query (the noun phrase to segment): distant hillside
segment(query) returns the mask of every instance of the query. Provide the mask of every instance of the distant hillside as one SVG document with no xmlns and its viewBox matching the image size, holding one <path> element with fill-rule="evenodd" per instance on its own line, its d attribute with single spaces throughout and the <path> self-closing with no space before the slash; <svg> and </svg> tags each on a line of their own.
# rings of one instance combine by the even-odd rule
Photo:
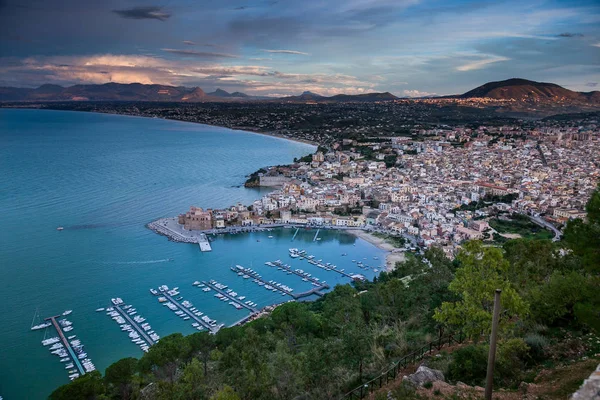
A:
<svg viewBox="0 0 600 400">
<path fill-rule="evenodd" d="M 298 96 L 294 96 L 284 97 L 278 100 L 293 102 L 365 102 L 386 101 L 399 99 L 397 97 L 388 92 L 382 93 L 369 93 L 354 95 L 340 94 L 329 97 L 320 95 L 307 91 Z"/>
<path fill-rule="evenodd" d="M 600 103 L 600 91 L 586 92 L 578 92 L 572 91 L 552 83 L 537 82 L 523 79 L 514 78 L 507 80 L 487 83 L 463 94 L 455 97 L 464 98 L 470 98 L 483 97 L 501 100 L 507 100 L 512 99 L 522 101 L 551 101 L 555 102 L 560 101 L 572 101 L 588 103 Z"/>
<path fill-rule="evenodd" d="M 136 83 L 128 84 L 109 83 L 100 85 L 76 85 L 68 87 L 47 84 L 34 89 L 26 88 L 0 87 L 0 101 L 161 101 L 210 102 L 233 101 L 243 99 L 251 99 L 253 98 L 241 92 L 229 93 L 220 89 L 207 94 L 200 88 L 189 88 L 181 86 L 177 87 L 164 85 L 148 85 Z"/>
</svg>

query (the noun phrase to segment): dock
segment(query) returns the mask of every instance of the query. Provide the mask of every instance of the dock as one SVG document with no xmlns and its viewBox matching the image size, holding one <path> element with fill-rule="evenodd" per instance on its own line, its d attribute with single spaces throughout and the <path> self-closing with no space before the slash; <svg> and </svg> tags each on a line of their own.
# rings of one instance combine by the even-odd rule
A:
<svg viewBox="0 0 600 400">
<path fill-rule="evenodd" d="M 289 266 L 281 262 L 277 261 L 273 261 L 272 264 L 279 268 L 282 268 L 283 271 L 290 272 L 293 274 L 298 276 L 316 285 L 319 285 L 320 289 L 328 289 L 331 287 L 326 283 L 324 283 L 317 279 L 311 276 L 311 277 L 305 275 L 298 271 L 294 270 Z"/>
<path fill-rule="evenodd" d="M 203 233 L 198 235 L 198 242 L 201 252 L 208 252 L 212 251 L 212 249 L 209 241 L 206 235 L 206 234 Z"/>
<path fill-rule="evenodd" d="M 204 281 L 202 281 L 203 284 L 210 288 L 218 293 L 219 293 L 243 307 L 249 310 L 253 314 L 258 312 L 258 309 L 257 309 L 246 304 L 245 305 L 243 301 L 237 299 L 226 292 L 220 289 L 219 289 L 214 285 L 208 282 Z"/>
<path fill-rule="evenodd" d="M 296 300 L 300 298 L 307 297 L 314 294 L 317 295 L 322 296 L 322 293 L 318 290 L 324 289 L 329 287 L 329 285 L 316 287 L 308 291 L 299 293 L 294 293 L 286 289 L 279 287 L 275 286 L 271 283 L 262 279 L 258 273 L 250 270 L 246 268 L 241 267 L 240 271 L 250 276 L 255 280 L 264 284 L 271 286 L 279 292 L 283 293 L 291 297 Z"/>
<path fill-rule="evenodd" d="M 300 229 L 301 228 L 296 228 L 296 230 L 291 240 L 293 242 L 298 233 Z"/>
<path fill-rule="evenodd" d="M 151 337 L 147 335 L 146 331 L 135 321 L 131 318 L 130 317 L 128 313 L 122 309 L 120 305 L 114 305 L 113 308 L 119 312 L 127 321 L 138 333 L 149 345 L 153 345 L 156 343 Z"/>
<path fill-rule="evenodd" d="M 177 301 L 170 295 L 166 291 L 159 294 L 165 297 L 173 304 L 186 314 L 193 320 L 207 329 L 212 333 L 216 333 L 219 329 L 219 326 L 212 326 L 207 323 L 203 320 L 195 315 L 189 310 Z"/>
<path fill-rule="evenodd" d="M 57 322 L 56 318 L 60 318 L 62 316 L 53 316 L 45 319 L 46 320 L 50 320 L 52 324 L 56 330 L 64 346 L 67 350 L 70 356 L 78 370 L 80 374 L 80 376 L 85 374 L 86 372 L 72 348 L 70 344 L 65 336 L 61 326 Z"/>
<path fill-rule="evenodd" d="M 320 228 L 319 230 L 318 228 L 313 239 L 313 243 L 315 241 L 317 241 L 319 232 L 320 232 Z"/>
<path fill-rule="evenodd" d="M 358 274 L 354 274 L 354 275 L 341 270 L 336 267 L 328 266 L 321 263 L 312 259 L 310 259 L 306 256 L 302 255 L 298 258 L 301 260 L 306 260 L 310 264 L 323 269 L 334 272 L 351 279 L 355 279 L 355 275 L 359 275 Z"/>
</svg>

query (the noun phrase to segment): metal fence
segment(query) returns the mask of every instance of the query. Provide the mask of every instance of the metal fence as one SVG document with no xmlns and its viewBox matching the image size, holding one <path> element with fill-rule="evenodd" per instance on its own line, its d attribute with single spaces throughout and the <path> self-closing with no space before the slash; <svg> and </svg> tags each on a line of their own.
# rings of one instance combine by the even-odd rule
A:
<svg viewBox="0 0 600 400">
<path fill-rule="evenodd" d="M 438 340 L 427 343 L 416 350 L 406 355 L 399 360 L 393 363 L 391 367 L 376 377 L 364 383 L 341 397 L 340 400 L 349 400 L 362 399 L 385 386 L 387 383 L 396 379 L 401 370 L 425 358 L 425 356 L 430 355 L 446 346 L 454 344 L 462 344 L 466 338 L 460 332 L 458 335 L 450 334 L 445 337 L 440 337 Z"/>
</svg>

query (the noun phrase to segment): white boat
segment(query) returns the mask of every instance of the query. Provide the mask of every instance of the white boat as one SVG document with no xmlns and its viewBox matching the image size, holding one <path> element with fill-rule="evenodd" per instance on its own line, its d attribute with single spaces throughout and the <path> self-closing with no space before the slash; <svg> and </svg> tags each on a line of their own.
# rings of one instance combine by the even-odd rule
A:
<svg viewBox="0 0 600 400">
<path fill-rule="evenodd" d="M 65 316 L 66 316 L 72 313 L 73 310 L 67 310 L 63 312 L 62 315 Z"/>
<path fill-rule="evenodd" d="M 57 231 L 61 231 L 64 230 L 64 227 L 60 226 L 56 228 Z"/>
<path fill-rule="evenodd" d="M 103 307 L 99 308 L 94 311 L 99 312 L 106 310 L 104 309 L 106 308 L 101 308 Z"/>
</svg>

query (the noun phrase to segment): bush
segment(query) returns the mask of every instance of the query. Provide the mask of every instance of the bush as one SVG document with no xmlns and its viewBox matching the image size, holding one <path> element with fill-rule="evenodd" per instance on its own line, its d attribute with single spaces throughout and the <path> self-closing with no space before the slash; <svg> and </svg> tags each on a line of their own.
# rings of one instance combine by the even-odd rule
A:
<svg viewBox="0 0 600 400">
<path fill-rule="evenodd" d="M 521 338 L 513 338 L 500 343 L 497 350 L 496 365 L 496 376 L 499 381 L 502 382 L 502 386 L 513 386 L 518 385 L 521 380 L 521 376 L 522 372 L 525 368 L 525 361 L 528 357 L 529 347 Z"/>
<path fill-rule="evenodd" d="M 531 361 L 535 363 L 542 361 L 546 358 L 545 348 L 549 344 L 545 337 L 536 333 L 530 333 L 524 337 L 524 341 L 529 348 L 528 354 Z"/>
<path fill-rule="evenodd" d="M 476 385 L 481 386 L 485 381 L 487 366 L 487 359 L 488 347 L 485 345 L 470 345 L 453 352 L 452 359 L 448 367 L 448 379 L 454 381 L 461 381 L 471 385 Z"/>
<path fill-rule="evenodd" d="M 430 381 L 428 381 L 424 383 L 423 386 L 426 389 L 431 389 L 433 387 L 433 383 Z"/>
</svg>

